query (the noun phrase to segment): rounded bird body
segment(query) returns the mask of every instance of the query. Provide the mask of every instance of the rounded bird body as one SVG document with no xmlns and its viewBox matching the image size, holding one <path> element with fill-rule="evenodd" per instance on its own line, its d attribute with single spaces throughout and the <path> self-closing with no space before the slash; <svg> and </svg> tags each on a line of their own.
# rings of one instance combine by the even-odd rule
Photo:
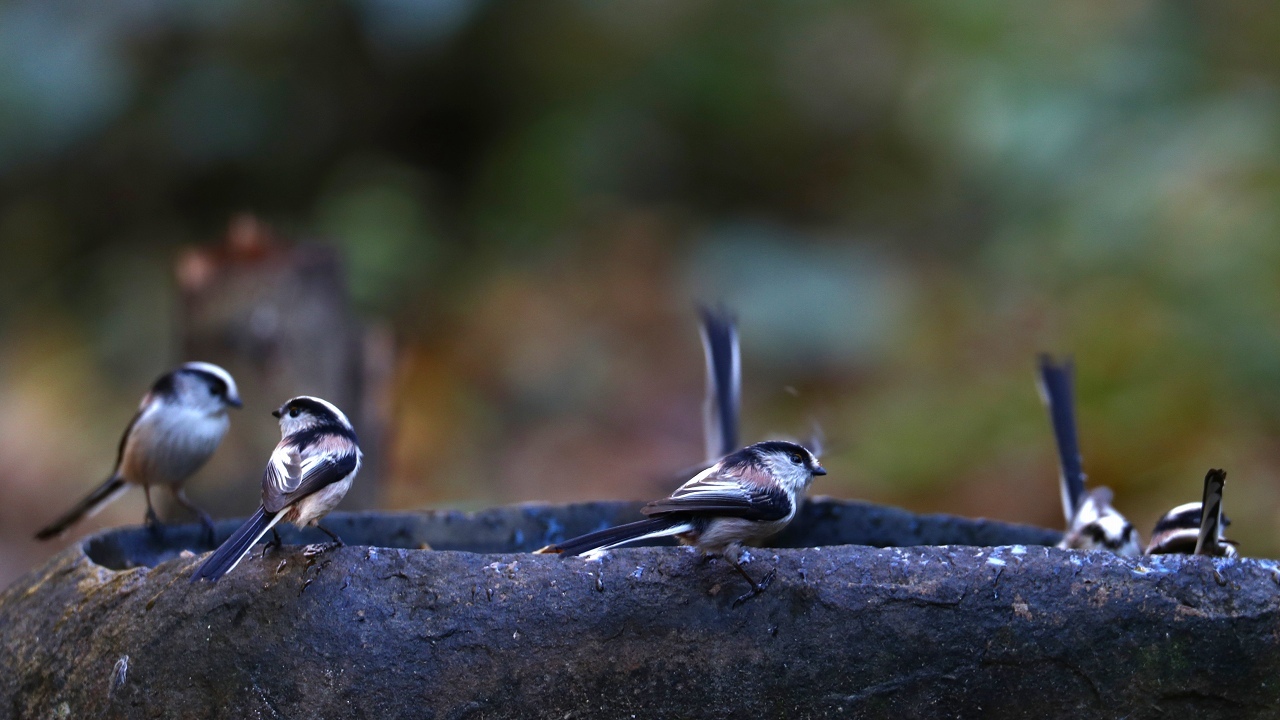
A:
<svg viewBox="0 0 1280 720">
<path fill-rule="evenodd" d="M 203 466 L 218 447 L 229 426 L 227 408 L 242 406 L 234 380 L 226 370 L 210 363 L 189 362 L 161 376 L 144 397 L 120 441 L 116 465 L 111 476 L 77 505 L 37 534 L 38 539 L 53 538 L 84 517 L 92 516 L 124 492 L 130 484 L 143 486 L 147 499 L 147 524 L 159 523 L 151 503 L 150 488 L 157 485 L 168 486 L 178 501 L 197 514 L 212 533 L 212 519 L 188 500 L 182 490 L 183 483 Z"/>
<path fill-rule="evenodd" d="M 694 546 L 705 553 L 721 555 L 751 584 L 751 591 L 735 600 L 735 605 L 764 590 L 772 580 L 772 572 L 757 584 L 738 563 L 741 546 L 757 543 L 782 530 L 794 518 L 804 493 L 814 476 L 826 474 L 816 457 L 804 447 L 787 441 L 767 441 L 748 446 L 730 454 L 680 487 L 667 498 L 650 503 L 642 509 L 647 519 L 587 534 L 538 550 L 539 554 L 595 555 L 622 545 L 660 537 L 673 537 L 683 544 Z"/>
<path fill-rule="evenodd" d="M 1120 555 L 1131 557 L 1141 555 L 1140 538 L 1134 526 L 1111 505 L 1112 493 L 1108 488 L 1100 487 L 1086 493 L 1069 528 L 1058 547 L 1065 549 L 1094 550 L 1107 550 Z"/>
<path fill-rule="evenodd" d="M 303 527 L 314 524 L 333 538 L 338 539 L 318 522 L 344 499 L 360 467 L 362 456 L 355 432 L 346 416 L 335 406 L 319 398 L 301 396 L 292 399 L 272 413 L 279 421 L 282 437 L 268 462 L 262 478 L 262 503 L 257 512 L 200 565 L 192 577 L 193 582 L 200 579 L 215 581 L 234 568 L 253 545 L 282 520 Z"/>
<path fill-rule="evenodd" d="M 797 444 L 783 441 L 772 441 L 753 445 L 731 454 L 686 483 L 665 499 L 650 503 L 641 511 L 651 518 L 678 518 L 692 527 L 688 530 L 673 534 L 680 542 L 698 547 L 707 553 L 722 554 L 735 550 L 736 546 L 756 544 L 781 531 L 794 518 L 803 494 L 815 476 L 826 472 L 808 450 Z"/>
<path fill-rule="evenodd" d="M 794 519 L 804 492 L 815 476 L 827 474 L 816 457 L 804 447 L 788 441 L 767 441 L 748 446 L 727 455 L 714 465 L 687 482 L 665 499 L 651 502 L 642 509 L 647 519 L 595 532 L 542 548 L 538 554 L 596 555 L 622 545 L 660 537 L 673 537 L 683 544 L 693 546 L 708 554 L 722 555 L 748 582 L 752 590 L 733 601 L 735 605 L 763 591 L 771 583 L 774 572 L 757 583 L 739 563 L 741 546 L 757 543 L 782 530 Z"/>
<path fill-rule="evenodd" d="M 1202 554 L 1216 556 L 1233 557 L 1237 555 L 1236 543 L 1225 537 L 1225 529 L 1230 523 L 1222 512 L 1222 501 L 1226 472 L 1219 469 L 1210 469 L 1206 475 L 1202 501 L 1185 503 L 1166 512 L 1156 523 L 1146 554 Z"/>
</svg>

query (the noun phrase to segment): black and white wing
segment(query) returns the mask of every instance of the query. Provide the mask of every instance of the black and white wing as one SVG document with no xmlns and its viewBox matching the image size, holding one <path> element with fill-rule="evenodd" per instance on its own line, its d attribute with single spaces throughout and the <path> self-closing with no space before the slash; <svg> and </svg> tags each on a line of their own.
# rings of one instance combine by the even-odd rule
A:
<svg viewBox="0 0 1280 720">
<path fill-rule="evenodd" d="M 733 517 L 762 522 L 780 521 L 789 517 L 794 512 L 794 503 L 790 495 L 775 483 L 767 482 L 763 472 L 755 469 L 744 470 L 737 476 L 718 473 L 718 466 L 709 469 L 680 488 L 665 499 L 650 503 L 641 510 L 649 517 L 660 517 L 681 514 L 712 515 L 724 517 Z"/>
<path fill-rule="evenodd" d="M 321 452 L 302 454 L 294 446 L 282 443 L 273 453 L 264 472 L 262 487 L 263 507 L 270 513 L 278 512 L 292 503 L 344 478 L 356 469 L 359 461 L 356 451 L 339 454 Z"/>
</svg>

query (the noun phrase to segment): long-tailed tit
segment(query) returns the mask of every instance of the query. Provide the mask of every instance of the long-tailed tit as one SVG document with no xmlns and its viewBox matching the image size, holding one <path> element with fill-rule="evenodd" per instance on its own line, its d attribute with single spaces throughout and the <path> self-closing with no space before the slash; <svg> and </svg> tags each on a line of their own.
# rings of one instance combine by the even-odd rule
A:
<svg viewBox="0 0 1280 720">
<path fill-rule="evenodd" d="M 1074 412 L 1073 366 L 1069 361 L 1058 365 L 1049 355 L 1040 355 L 1038 388 L 1050 415 L 1059 456 L 1060 492 L 1068 529 L 1058 547 L 1068 549 L 1096 550 L 1105 549 L 1121 555 L 1136 556 L 1141 554 L 1139 537 L 1133 525 L 1111 505 L 1113 495 L 1108 488 L 1102 487 L 1086 492 Z"/>
<path fill-rule="evenodd" d="M 38 532 L 35 537 L 42 540 L 57 536 L 84 517 L 91 516 L 124 493 L 129 484 L 143 486 L 147 500 L 146 525 L 156 527 L 159 522 L 151 501 L 150 489 L 154 485 L 167 485 L 178 501 L 197 515 L 212 536 L 213 520 L 186 497 L 181 485 L 209 459 L 220 443 L 229 426 L 226 408 L 242 406 L 236 385 L 230 374 L 219 366 L 202 362 L 189 362 L 161 376 L 142 399 L 138 410 L 127 427 L 120 442 L 115 468 L 109 478 L 63 515 Z"/>
<path fill-rule="evenodd" d="M 558 553 L 568 555 L 597 554 L 625 544 L 655 538 L 673 536 L 682 544 L 694 546 L 706 553 L 722 555 L 750 583 L 751 591 L 738 598 L 735 605 L 763 591 L 773 581 L 773 571 L 757 583 L 739 563 L 741 546 L 759 542 L 783 529 L 794 517 L 804 492 L 816 475 L 825 475 L 826 471 L 808 450 L 797 444 L 785 441 L 767 441 L 748 446 L 726 456 L 664 499 L 649 503 L 642 510 L 647 519 L 591 533 L 543 548 L 537 553 Z"/>
<path fill-rule="evenodd" d="M 1219 469 L 1212 469 L 1206 474 L 1202 501 L 1183 504 L 1170 510 L 1158 520 L 1146 554 L 1189 554 L 1233 557 L 1237 554 L 1236 543 L 1225 538 L 1224 529 L 1229 522 L 1222 513 L 1222 499 L 1226 473 Z"/>
<path fill-rule="evenodd" d="M 740 347 L 735 316 L 724 306 L 714 308 L 704 306 L 699 309 L 701 320 L 701 335 L 706 362 L 707 378 L 707 393 L 704 405 L 704 430 L 707 463 L 712 464 L 739 448 L 739 419 L 741 400 L 741 366 Z"/>
<path fill-rule="evenodd" d="M 355 433 L 348 419 L 337 407 L 319 398 L 300 396 L 292 399 L 272 413 L 279 421 L 282 438 L 271 456 L 262 479 L 262 503 L 257 512 L 203 562 L 192 576 L 192 582 L 202 579 L 217 580 L 235 567 L 250 548 L 280 521 L 288 521 L 300 527 L 315 525 L 341 545 L 341 540 L 319 523 L 346 495 L 360 467 L 362 456 Z"/>
</svg>

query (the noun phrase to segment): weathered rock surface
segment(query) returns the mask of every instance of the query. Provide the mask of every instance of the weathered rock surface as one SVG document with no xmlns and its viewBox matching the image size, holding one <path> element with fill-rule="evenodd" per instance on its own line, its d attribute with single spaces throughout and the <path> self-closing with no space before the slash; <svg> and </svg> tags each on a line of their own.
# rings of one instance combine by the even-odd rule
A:
<svg viewBox="0 0 1280 720">
<path fill-rule="evenodd" d="M 752 573 L 778 573 L 768 591 L 734 608 L 747 585 L 729 566 L 674 547 L 617 550 L 600 562 L 517 553 L 575 533 L 636 517 L 636 503 L 509 507 L 485 512 L 339 515 L 328 522 L 350 545 L 309 558 L 298 545 L 247 559 L 217 585 L 188 583 L 198 559 L 180 553 L 199 544 L 197 527 L 169 528 L 161 539 L 135 528 L 106 532 L 71 547 L 0 595 L 0 713 L 17 718 L 351 718 L 1027 717 L 1232 718 L 1280 716 L 1280 571 L 1272 561 L 1168 557 L 1135 560 L 1047 548 L 1058 533 L 1034 528 L 909 513 L 865 504 L 817 500 L 778 542 L 786 548 L 753 550 Z"/>
</svg>

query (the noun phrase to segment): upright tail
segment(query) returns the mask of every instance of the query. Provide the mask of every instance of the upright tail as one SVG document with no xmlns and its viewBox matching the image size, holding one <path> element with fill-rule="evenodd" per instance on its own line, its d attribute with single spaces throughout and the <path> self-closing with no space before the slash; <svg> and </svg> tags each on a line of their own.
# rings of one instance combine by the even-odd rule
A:
<svg viewBox="0 0 1280 720">
<path fill-rule="evenodd" d="M 1201 520 L 1194 554 L 1217 554 L 1222 524 L 1222 503 L 1226 472 L 1220 469 L 1210 469 L 1206 475 L 1201 510 Z"/>
<path fill-rule="evenodd" d="M 686 521 L 673 519 L 669 518 L 651 518 L 614 527 L 586 534 L 555 545 L 550 545 L 537 551 L 537 554 L 556 554 L 579 555 L 593 551 L 603 551 L 625 544 L 652 538 L 672 536 L 695 529 L 693 525 Z"/>
<path fill-rule="evenodd" d="M 1061 493 L 1064 513 L 1070 526 L 1084 499 L 1085 480 L 1076 426 L 1073 391 L 1073 364 L 1069 361 L 1057 365 L 1048 354 L 1041 354 L 1039 362 L 1039 387 L 1042 398 L 1049 411 L 1059 453 Z"/>
<path fill-rule="evenodd" d="M 707 397 L 704 409 L 704 426 L 708 462 L 714 463 L 724 456 L 739 449 L 739 422 L 741 391 L 741 370 L 740 349 L 735 317 L 728 309 L 701 307 L 700 311 L 702 322 L 701 331 L 707 366 Z"/>
<path fill-rule="evenodd" d="M 269 513 L 261 506 L 252 517 L 247 521 L 204 561 L 191 577 L 191 582 L 206 579 L 215 582 L 234 568 L 248 551 L 282 518 L 281 512 Z"/>
<path fill-rule="evenodd" d="M 72 525 L 84 518 L 90 517 L 98 512 L 108 504 L 118 498 L 127 488 L 123 478 L 113 475 L 67 512 L 56 520 L 38 532 L 34 537 L 39 540 L 47 540 L 61 534 Z"/>
</svg>

